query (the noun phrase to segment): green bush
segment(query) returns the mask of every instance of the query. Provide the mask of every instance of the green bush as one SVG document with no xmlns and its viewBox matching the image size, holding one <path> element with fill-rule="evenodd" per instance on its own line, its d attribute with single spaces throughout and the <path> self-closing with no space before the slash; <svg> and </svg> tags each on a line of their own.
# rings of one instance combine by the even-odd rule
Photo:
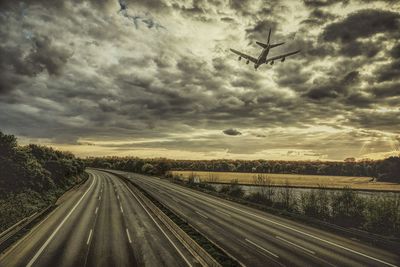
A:
<svg viewBox="0 0 400 267">
<path fill-rule="evenodd" d="M 345 188 L 338 192 L 332 193 L 331 197 L 332 217 L 333 221 L 337 224 L 347 226 L 358 227 L 362 225 L 365 219 L 363 211 L 365 206 L 364 200 L 360 197 L 356 191 L 349 188 Z"/>
<path fill-rule="evenodd" d="M 225 185 L 220 188 L 219 192 L 236 198 L 240 198 L 244 196 L 244 191 L 240 185 L 239 185 L 237 180 L 232 180 L 230 184 L 229 185 Z"/>
<path fill-rule="evenodd" d="M 300 198 L 300 208 L 303 213 L 308 216 L 324 220 L 329 220 L 331 216 L 330 213 L 330 202 L 331 200 L 327 190 L 321 188 L 319 189 L 312 189 L 308 192 L 301 193 Z"/>
<path fill-rule="evenodd" d="M 76 158 L 70 153 L 58 151 L 48 147 L 35 145 L 19 146 L 16 139 L 13 135 L 7 135 L 0 132 L 0 231 L 27 216 L 49 205 L 69 187 L 80 180 L 74 177 L 80 175 L 84 171 L 85 165 L 82 160 Z"/>
<path fill-rule="evenodd" d="M 383 234 L 395 235 L 400 236 L 400 198 L 399 194 L 393 194 L 393 196 L 388 196 L 384 197 L 380 196 L 373 197 L 367 200 L 366 202 L 364 214 L 365 219 L 364 228 L 366 230 L 378 233 Z"/>
</svg>

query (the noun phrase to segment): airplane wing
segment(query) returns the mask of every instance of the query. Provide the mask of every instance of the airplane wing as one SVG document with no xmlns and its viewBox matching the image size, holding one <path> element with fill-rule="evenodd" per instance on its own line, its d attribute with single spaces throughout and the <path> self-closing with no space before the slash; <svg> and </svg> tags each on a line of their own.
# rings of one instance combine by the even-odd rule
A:
<svg viewBox="0 0 400 267">
<path fill-rule="evenodd" d="M 230 49 L 232 52 L 248 60 L 254 62 L 252 63 L 257 63 L 257 59 L 248 55 L 245 54 L 233 49 Z"/>
<path fill-rule="evenodd" d="M 300 52 L 300 50 L 298 50 L 293 52 L 292 52 L 277 56 L 271 57 L 272 58 L 267 58 L 266 63 L 268 63 L 268 62 L 276 60 L 285 58 L 292 55 L 296 54 Z"/>
</svg>

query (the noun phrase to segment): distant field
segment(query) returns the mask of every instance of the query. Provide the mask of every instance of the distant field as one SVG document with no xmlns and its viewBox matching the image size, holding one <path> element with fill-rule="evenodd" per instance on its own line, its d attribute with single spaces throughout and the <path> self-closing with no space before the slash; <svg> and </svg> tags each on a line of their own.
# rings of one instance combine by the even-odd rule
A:
<svg viewBox="0 0 400 267">
<path fill-rule="evenodd" d="M 341 188 L 347 186 L 356 189 L 391 191 L 400 191 L 400 184 L 383 182 L 370 182 L 372 178 L 370 177 L 333 176 L 289 174 L 264 174 L 271 179 L 274 185 L 285 185 L 286 181 L 288 181 L 290 185 L 298 187 L 314 187 L 323 186 L 329 188 Z M 246 173 L 224 172 L 208 172 L 198 171 L 194 172 L 190 171 L 170 171 L 174 175 L 178 175 L 185 179 L 192 175 L 198 177 L 201 181 L 208 182 L 228 183 L 232 180 L 237 179 L 240 184 L 254 185 L 254 178 L 258 173 Z"/>
</svg>

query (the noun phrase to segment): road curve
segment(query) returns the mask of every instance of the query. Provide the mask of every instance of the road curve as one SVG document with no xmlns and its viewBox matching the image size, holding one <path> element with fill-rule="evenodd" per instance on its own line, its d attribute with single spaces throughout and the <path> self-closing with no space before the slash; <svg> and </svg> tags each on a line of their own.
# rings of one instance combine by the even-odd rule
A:
<svg viewBox="0 0 400 267">
<path fill-rule="evenodd" d="M 399 255 L 365 244 L 359 241 L 347 238 L 300 223 L 296 222 L 239 204 L 225 200 L 153 177 L 149 177 L 133 173 L 117 172 L 123 174 L 149 192 L 161 202 L 167 205 L 200 231 L 246 266 L 392 266 L 400 266 L 400 259 Z"/>
<path fill-rule="evenodd" d="M 114 175 L 89 169 L 90 176 L 83 186 L 69 192 L 60 199 L 60 205 L 20 240 L 0 256 L 0 267 L 25 266 L 193 266 L 195 261 L 179 242 L 147 211 L 143 205 L 126 185 Z"/>
</svg>

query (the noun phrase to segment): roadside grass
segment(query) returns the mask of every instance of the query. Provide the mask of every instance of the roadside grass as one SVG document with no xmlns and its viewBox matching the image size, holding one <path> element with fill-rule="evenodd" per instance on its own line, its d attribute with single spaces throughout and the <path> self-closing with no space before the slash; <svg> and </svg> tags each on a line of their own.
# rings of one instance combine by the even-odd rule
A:
<svg viewBox="0 0 400 267">
<path fill-rule="evenodd" d="M 284 174 L 265 173 L 262 175 L 268 175 L 273 186 L 284 186 L 289 181 L 290 185 L 294 187 L 301 187 L 318 188 L 322 186 L 329 188 L 337 188 L 350 187 L 353 189 L 385 191 L 400 191 L 400 184 L 387 182 L 373 182 L 371 177 L 334 176 L 316 175 Z M 178 176 L 183 180 L 189 180 L 195 177 L 199 179 L 201 182 L 220 183 L 229 183 L 233 180 L 237 180 L 238 184 L 245 185 L 254 185 L 254 177 L 261 173 L 250 173 L 228 172 L 216 172 L 194 171 L 170 171 L 171 176 Z"/>
</svg>

